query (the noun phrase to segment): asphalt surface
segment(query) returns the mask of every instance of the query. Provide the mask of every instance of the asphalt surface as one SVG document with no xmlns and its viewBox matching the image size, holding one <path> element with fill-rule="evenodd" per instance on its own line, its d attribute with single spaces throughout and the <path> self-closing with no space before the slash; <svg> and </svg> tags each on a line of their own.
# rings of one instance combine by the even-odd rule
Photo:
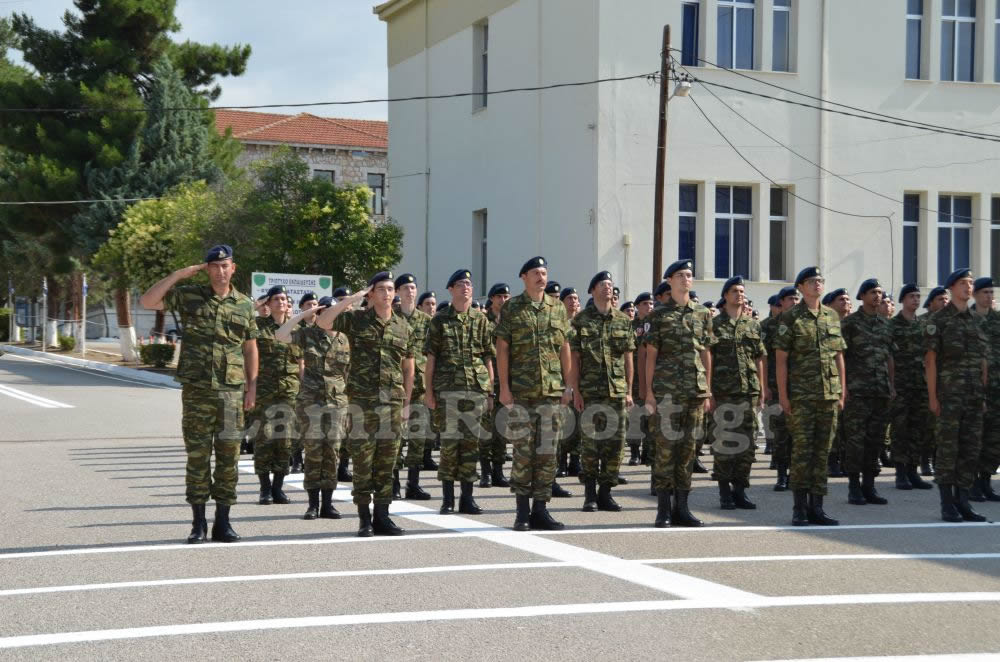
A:
<svg viewBox="0 0 1000 662">
<path fill-rule="evenodd" d="M 568 525 L 564 533 L 512 533 L 514 499 L 506 489 L 477 490 L 476 499 L 486 512 L 478 517 L 437 515 L 440 491 L 432 474 L 424 471 L 422 483 L 434 500 L 393 504 L 394 518 L 409 534 L 401 538 L 356 539 L 357 520 L 347 489 L 337 491 L 342 520 L 304 521 L 305 497 L 298 475 L 285 482 L 294 504 L 258 506 L 254 476 L 243 473 L 232 520 L 244 543 L 185 545 L 191 512 L 185 503 L 179 390 L 8 355 L 0 357 L 0 467 L 5 483 L 0 544 L 0 659 L 386 659 L 551 659 L 748 660 L 850 657 L 978 655 L 967 659 L 995 659 L 1000 647 L 1000 525 L 947 525 L 939 521 L 936 491 L 898 492 L 887 473 L 878 482 L 890 506 L 848 506 L 844 479 L 833 480 L 826 510 L 843 522 L 840 528 L 790 527 L 791 495 L 772 492 L 773 474 L 759 454 L 750 495 L 760 506 L 754 511 L 720 511 L 713 482 L 696 475 L 691 507 L 708 525 L 702 529 L 652 529 L 656 500 L 648 495 L 648 468 L 623 467 L 630 483 L 614 491 L 623 513 L 581 513 L 583 487 L 572 477 L 560 481 L 577 496 L 551 502 L 551 511 Z M 1000 503 L 975 505 L 992 520 L 1000 516 Z"/>
</svg>

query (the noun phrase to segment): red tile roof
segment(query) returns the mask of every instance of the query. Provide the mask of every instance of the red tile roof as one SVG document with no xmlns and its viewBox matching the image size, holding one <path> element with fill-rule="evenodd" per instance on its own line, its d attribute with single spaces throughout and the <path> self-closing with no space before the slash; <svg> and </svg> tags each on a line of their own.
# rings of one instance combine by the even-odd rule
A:
<svg viewBox="0 0 1000 662">
<path fill-rule="evenodd" d="M 227 128 L 232 128 L 233 136 L 239 140 L 249 142 L 266 142 L 364 148 L 388 150 L 388 123 L 383 121 L 363 120 L 320 117 L 306 113 L 291 115 L 230 110 L 215 110 L 216 129 L 223 134 Z"/>
</svg>

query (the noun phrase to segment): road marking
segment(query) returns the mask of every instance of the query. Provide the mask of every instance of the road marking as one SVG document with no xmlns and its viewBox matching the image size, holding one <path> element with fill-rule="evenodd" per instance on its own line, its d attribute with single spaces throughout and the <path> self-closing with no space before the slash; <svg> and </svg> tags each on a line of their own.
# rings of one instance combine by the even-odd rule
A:
<svg viewBox="0 0 1000 662">
<path fill-rule="evenodd" d="M 1000 559 L 1000 553 L 924 553 L 904 554 L 882 553 L 880 554 L 830 554 L 754 556 L 704 557 L 649 559 L 636 560 L 635 563 L 648 564 L 695 564 L 765 562 L 822 561 L 895 560 L 973 560 Z"/>
<path fill-rule="evenodd" d="M 171 390 L 180 391 L 180 387 L 175 387 L 132 379 L 108 375 L 99 370 L 93 369 L 85 369 L 73 367 L 57 362 L 24 356 L 11 354 L 10 357 L 17 359 L 39 363 L 50 366 L 83 373 L 88 375 L 101 377 L 108 379 L 130 383 L 135 385 L 159 388 Z"/>
<path fill-rule="evenodd" d="M 320 616 L 169 625 L 14 636 L 0 638 L 0 649 L 20 648 L 64 644 L 187 635 L 369 624 L 457 621 L 462 620 L 543 617 L 566 615 L 704 610 L 756 609 L 870 604 L 965 603 L 1000 602 L 1000 592 L 965 592 L 957 593 L 850 594 L 846 595 L 770 597 L 754 596 L 733 602 L 729 599 L 699 599 L 536 605 L 518 607 L 457 609 Z"/>
<path fill-rule="evenodd" d="M 39 396 L 4 385 L 0 385 L 0 394 L 6 395 L 44 408 L 74 408 L 74 406 Z"/>
<path fill-rule="evenodd" d="M 761 661 L 756 662 L 940 662 L 976 662 L 989 660 L 994 662 L 1000 658 L 1000 653 L 996 653 L 934 655 L 880 656 L 845 657 L 833 658 L 808 658 Z"/>
<path fill-rule="evenodd" d="M 678 528 L 660 529 L 652 527 L 634 527 L 571 529 L 541 533 L 547 536 L 607 534 L 605 533 L 667 533 L 677 535 L 740 532 L 776 532 L 785 531 L 810 534 L 833 533 L 840 531 L 868 530 L 921 529 L 956 528 L 969 529 L 1000 526 L 1000 522 L 989 521 L 980 523 L 970 522 L 955 523 L 941 522 L 926 522 L 842 525 L 829 527 L 811 526 L 807 528 L 788 525 L 741 525 L 731 526 L 723 524 L 712 524 L 697 528 Z"/>
</svg>

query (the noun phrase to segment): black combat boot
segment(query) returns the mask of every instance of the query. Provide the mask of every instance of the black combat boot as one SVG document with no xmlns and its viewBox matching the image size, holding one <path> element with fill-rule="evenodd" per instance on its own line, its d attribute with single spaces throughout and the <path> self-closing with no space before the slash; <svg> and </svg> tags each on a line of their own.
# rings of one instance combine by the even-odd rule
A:
<svg viewBox="0 0 1000 662">
<path fill-rule="evenodd" d="M 733 496 L 731 486 L 728 481 L 718 481 L 718 485 L 721 509 L 726 510 L 735 510 L 736 508 L 733 500 Z"/>
<path fill-rule="evenodd" d="M 522 532 L 531 530 L 531 512 L 530 497 L 517 495 L 516 498 L 516 516 L 513 530 Z"/>
<path fill-rule="evenodd" d="M 613 498 L 611 495 L 612 486 L 604 484 L 599 487 L 597 497 L 597 501 L 598 511 L 619 512 L 623 509 Z"/>
<path fill-rule="evenodd" d="M 916 465 L 906 465 L 906 471 L 907 477 L 910 484 L 913 489 L 928 490 L 933 489 L 933 485 L 929 482 L 923 480 L 917 470 Z"/>
<path fill-rule="evenodd" d="M 733 483 L 733 501 L 736 507 L 735 508 L 748 510 L 756 509 L 756 505 L 746 496 L 746 487 Z"/>
<path fill-rule="evenodd" d="M 374 511 L 372 523 L 372 527 L 375 535 L 394 536 L 400 536 L 406 532 L 396 525 L 389 517 L 389 504 L 374 504 Z"/>
<path fill-rule="evenodd" d="M 674 494 L 675 501 L 673 514 L 672 515 L 672 524 L 687 527 L 699 527 L 703 526 L 703 522 L 695 517 L 689 510 L 688 501 L 690 490 L 679 490 L 675 489 Z"/>
<path fill-rule="evenodd" d="M 765 447 L 763 451 L 764 456 L 765 455 L 771 455 L 773 451 L 772 442 L 771 440 L 766 440 L 765 443 Z"/>
<path fill-rule="evenodd" d="M 348 467 L 350 460 L 350 458 L 346 456 L 342 456 L 339 461 L 338 468 L 338 482 L 349 483 L 353 482 L 353 476 Z"/>
<path fill-rule="evenodd" d="M 439 514 L 450 514 L 454 513 L 454 481 L 442 481 L 442 491 L 443 495 L 442 500 L 442 504 L 439 510 Z"/>
<path fill-rule="evenodd" d="M 994 502 L 1000 502 L 1000 496 L 993 489 L 991 485 L 991 472 L 987 471 L 980 474 L 981 490 L 987 501 Z"/>
<path fill-rule="evenodd" d="M 503 472 L 503 465 L 499 462 L 493 462 L 491 466 L 492 468 L 492 475 L 491 477 L 493 486 L 504 488 L 510 487 L 510 483 L 504 475 Z"/>
<path fill-rule="evenodd" d="M 567 475 L 574 477 L 578 476 L 582 473 L 582 468 L 579 454 L 571 454 L 567 470 Z"/>
<path fill-rule="evenodd" d="M 933 465 L 931 459 L 928 455 L 923 455 L 921 459 L 920 470 L 921 475 L 925 477 L 934 476 L 934 470 Z"/>
<path fill-rule="evenodd" d="M 969 496 L 970 490 L 966 488 L 960 488 L 956 486 L 957 501 L 956 506 L 963 520 L 970 522 L 985 522 L 986 518 L 973 510 L 969 502 Z"/>
<path fill-rule="evenodd" d="M 370 537 L 374 536 L 374 533 L 372 521 L 372 516 L 369 504 L 359 505 L 357 507 L 359 519 L 358 537 Z"/>
<path fill-rule="evenodd" d="M 408 469 L 405 496 L 406 500 L 430 500 L 432 496 L 419 486 L 420 467 L 412 467 Z"/>
<path fill-rule="evenodd" d="M 955 502 L 954 487 L 951 485 L 942 485 L 938 485 L 940 495 L 941 515 L 943 521 L 956 523 L 964 520 L 956 507 Z"/>
<path fill-rule="evenodd" d="M 877 491 L 875 485 L 875 474 L 870 472 L 863 475 L 862 489 L 862 493 L 865 500 L 868 504 L 883 505 L 888 504 L 888 500 L 880 496 Z"/>
<path fill-rule="evenodd" d="M 981 485 L 978 473 L 973 480 L 973 483 L 969 493 L 969 500 L 973 502 L 986 502 L 986 497 L 982 492 Z"/>
<path fill-rule="evenodd" d="M 323 488 L 321 491 L 321 505 L 319 513 L 320 518 L 329 519 L 341 519 L 341 515 L 333 505 L 332 498 L 334 490 L 331 488 Z"/>
<path fill-rule="evenodd" d="M 422 470 L 435 471 L 439 470 L 439 465 L 432 459 L 432 447 L 430 443 L 425 443 L 425 447 L 424 449 Z"/>
<path fill-rule="evenodd" d="M 651 466 L 650 451 L 648 443 L 643 443 L 640 455 L 640 461 L 642 465 L 647 466 Z"/>
<path fill-rule="evenodd" d="M 640 462 L 640 454 L 638 445 L 630 445 L 630 457 L 628 461 L 628 466 L 638 466 Z"/>
<path fill-rule="evenodd" d="M 828 477 L 843 477 L 847 474 L 845 474 L 841 465 L 839 457 L 835 454 L 830 454 L 828 458 Z"/>
<path fill-rule="evenodd" d="M 912 490 L 913 486 L 910 481 L 904 464 L 897 462 L 895 465 L 895 488 L 901 490 Z"/>
<path fill-rule="evenodd" d="M 555 476 L 558 477 L 563 477 L 567 476 L 568 468 L 568 457 L 566 453 L 559 453 L 557 469 Z"/>
<path fill-rule="evenodd" d="M 244 435 L 241 441 L 240 448 L 240 455 L 242 455 L 250 453 L 249 444 L 249 440 L 248 436 Z"/>
<path fill-rule="evenodd" d="M 269 474 L 258 474 L 259 481 L 260 485 L 259 502 L 260 505 L 268 505 L 272 504 L 272 496 L 270 476 Z"/>
<path fill-rule="evenodd" d="M 830 517 L 824 512 L 823 506 L 824 496 L 810 494 L 809 498 L 808 521 L 813 524 L 824 526 L 839 526 L 839 521 Z"/>
<path fill-rule="evenodd" d="M 462 481 L 460 487 L 459 512 L 463 514 L 478 515 L 482 513 L 482 509 L 478 505 L 473 498 L 473 483 L 470 481 Z"/>
<path fill-rule="evenodd" d="M 187 539 L 187 543 L 192 544 L 199 544 L 207 541 L 207 530 L 206 507 L 204 503 L 200 504 L 192 504 L 192 529 Z"/>
<path fill-rule="evenodd" d="M 284 474 L 275 473 L 272 481 L 271 490 L 272 497 L 275 504 L 288 504 L 292 502 L 287 495 L 283 492 L 282 487 L 284 478 Z"/>
<path fill-rule="evenodd" d="M 554 519 L 547 510 L 546 502 L 538 499 L 533 501 L 530 518 L 530 525 L 532 530 L 561 530 L 565 528 L 564 524 Z"/>
<path fill-rule="evenodd" d="M 229 520 L 230 506 L 216 503 L 215 516 L 212 529 L 211 539 L 215 542 L 224 542 L 226 543 L 237 542 L 242 539 L 232 528 Z"/>
<path fill-rule="evenodd" d="M 893 463 L 890 457 L 889 452 L 887 448 L 883 446 L 879 454 L 879 460 L 883 468 L 888 468 L 893 467 Z"/>
<path fill-rule="evenodd" d="M 671 499 L 672 490 L 660 490 L 657 494 L 657 512 L 654 524 L 655 528 L 668 528 L 671 524 L 671 516 L 672 514 Z"/>
<path fill-rule="evenodd" d="M 792 524 L 795 526 L 807 526 L 810 522 L 807 503 L 808 490 L 802 489 L 796 489 L 793 493 L 794 499 Z"/>
<path fill-rule="evenodd" d="M 293 451 L 292 458 L 291 469 L 290 473 L 294 474 L 298 474 L 303 472 L 303 451 L 300 449 Z"/>
<path fill-rule="evenodd" d="M 699 458 L 696 458 L 693 463 L 692 473 L 696 473 L 701 474 L 709 473 L 707 468 L 704 465 Z"/>
<path fill-rule="evenodd" d="M 848 503 L 854 505 L 865 505 L 868 503 L 862 490 L 861 483 L 861 476 L 857 473 L 849 473 Z"/>
<path fill-rule="evenodd" d="M 482 488 L 488 488 L 492 487 L 492 477 L 491 462 L 488 460 L 480 460 L 480 481 L 479 486 Z"/>
<path fill-rule="evenodd" d="M 585 482 L 585 492 L 584 503 L 582 509 L 583 512 L 595 512 L 598 510 L 597 499 L 597 485 L 595 479 L 587 479 Z"/>
<path fill-rule="evenodd" d="M 394 500 L 398 500 L 402 498 L 401 494 L 399 476 L 399 469 L 394 469 L 392 473 L 393 477 L 392 488 L 392 495 Z"/>
<path fill-rule="evenodd" d="M 777 461 L 777 479 L 774 487 L 774 491 L 781 492 L 787 490 L 789 486 L 788 479 L 788 467 L 783 461 Z"/>
<path fill-rule="evenodd" d="M 566 498 L 571 497 L 574 495 L 560 486 L 557 481 L 553 480 L 551 489 L 551 493 L 552 497 L 559 498 Z"/>
<path fill-rule="evenodd" d="M 319 509 L 320 489 L 307 489 L 308 501 L 308 506 L 303 518 L 306 520 L 314 520 L 319 518 Z"/>
</svg>

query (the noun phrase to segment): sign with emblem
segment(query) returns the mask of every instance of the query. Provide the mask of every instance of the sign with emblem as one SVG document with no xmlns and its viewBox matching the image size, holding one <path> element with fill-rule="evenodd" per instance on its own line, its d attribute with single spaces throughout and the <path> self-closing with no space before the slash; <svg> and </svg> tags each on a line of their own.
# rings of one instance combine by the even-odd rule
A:
<svg viewBox="0 0 1000 662">
<path fill-rule="evenodd" d="M 314 292 L 319 299 L 325 296 L 332 296 L 332 277 L 321 275 L 288 274 L 259 272 L 254 272 L 252 276 L 250 297 L 255 300 L 259 297 L 265 295 L 270 288 L 276 286 L 284 286 L 294 314 L 299 313 L 298 302 L 306 292 Z"/>
</svg>

